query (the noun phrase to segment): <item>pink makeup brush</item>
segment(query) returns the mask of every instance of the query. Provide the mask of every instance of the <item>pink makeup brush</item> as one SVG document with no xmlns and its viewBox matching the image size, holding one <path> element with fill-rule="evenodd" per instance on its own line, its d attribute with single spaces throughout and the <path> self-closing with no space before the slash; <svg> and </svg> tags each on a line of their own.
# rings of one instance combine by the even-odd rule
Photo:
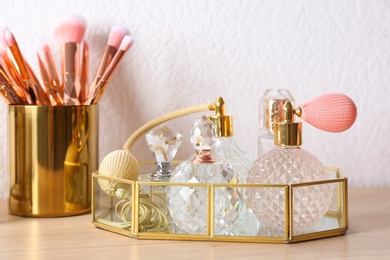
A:
<svg viewBox="0 0 390 260">
<path fill-rule="evenodd" d="M 84 36 L 86 28 L 86 20 L 81 15 L 72 15 L 65 18 L 54 30 L 54 35 L 61 47 L 61 57 L 60 55 L 62 71 L 62 84 L 64 87 L 64 101 L 66 105 L 79 105 L 78 94 L 80 90 L 80 43 Z"/>
<path fill-rule="evenodd" d="M 0 49 L 0 72 L 3 76 L 2 80 L 7 82 L 15 91 L 18 96 L 23 100 L 23 104 L 32 104 L 32 100 L 31 99 L 26 91 L 21 85 L 14 77 L 17 73 L 15 68 L 14 68 L 12 63 L 9 59 L 5 51 L 1 47 Z M 15 72 L 11 73 L 10 68 Z M 11 92 L 13 91 L 8 91 Z"/>
<path fill-rule="evenodd" d="M 61 105 L 62 103 L 60 98 L 53 85 L 49 77 L 49 75 L 42 60 L 39 55 L 40 54 L 37 54 L 38 62 L 42 80 L 45 87 L 47 97 L 48 96 L 49 97 L 51 105 L 55 106 L 57 105 Z"/>
<path fill-rule="evenodd" d="M 24 59 L 21 53 L 16 40 L 14 36 L 10 30 L 6 30 L 4 36 L 8 46 L 7 50 L 10 57 L 18 72 L 22 82 L 25 88 L 32 100 L 36 105 L 49 105 L 50 103 L 46 95 L 38 84 L 35 80 L 35 76 L 30 68 L 28 64 Z"/>
<path fill-rule="evenodd" d="M 64 90 L 63 87 L 60 82 L 55 65 L 52 54 L 50 48 L 48 44 L 44 44 L 43 48 L 43 52 L 44 60 L 46 61 L 47 73 L 48 71 L 49 80 L 54 87 L 55 91 L 60 99 L 62 106 L 64 103 L 63 98 L 64 94 Z"/>
<path fill-rule="evenodd" d="M 122 41 L 125 36 L 130 34 L 128 30 L 128 29 L 123 26 L 119 25 L 114 25 L 111 29 L 108 40 L 107 45 L 104 52 L 98 69 L 95 77 L 92 82 L 90 87 L 93 88 L 96 86 L 103 75 L 108 66 L 114 57 L 119 48 Z"/>
<path fill-rule="evenodd" d="M 1 93 L 4 99 L 7 104 L 16 105 L 22 105 L 27 104 L 19 96 L 16 91 L 10 83 L 10 80 L 4 70 L 2 66 L 0 68 L 0 95 Z"/>
<path fill-rule="evenodd" d="M 124 56 L 124 55 L 130 48 L 133 44 L 134 41 L 130 35 L 126 35 L 123 39 L 119 48 L 113 59 L 105 71 L 97 85 L 92 90 L 90 94 L 86 103 L 86 105 L 95 104 L 99 101 L 103 93 L 108 82 L 112 76 L 114 72 Z"/>
</svg>

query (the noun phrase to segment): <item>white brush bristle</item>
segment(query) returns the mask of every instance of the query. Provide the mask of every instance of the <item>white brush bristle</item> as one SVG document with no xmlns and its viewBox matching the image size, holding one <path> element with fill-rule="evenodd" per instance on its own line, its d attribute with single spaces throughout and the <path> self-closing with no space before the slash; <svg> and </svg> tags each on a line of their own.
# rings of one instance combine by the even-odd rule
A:
<svg viewBox="0 0 390 260">
<path fill-rule="evenodd" d="M 123 39 L 119 48 L 124 51 L 126 51 L 132 46 L 134 42 L 132 37 L 130 35 L 126 35 Z"/>
<path fill-rule="evenodd" d="M 57 41 L 61 44 L 68 42 L 73 42 L 80 43 L 82 40 L 84 36 L 87 22 L 83 16 L 75 14 L 73 14 L 66 17 L 55 27 L 54 32 L 55 37 Z"/>
<path fill-rule="evenodd" d="M 5 50 L 8 46 L 5 36 L 5 32 L 9 30 L 7 27 L 3 27 L 2 29 L 1 27 L 0 34 L 0 46 L 4 48 Z"/>
<path fill-rule="evenodd" d="M 110 46 L 112 46 L 118 49 L 124 37 L 125 36 L 130 34 L 128 29 L 126 27 L 119 25 L 114 25 L 111 30 L 109 36 L 108 43 L 106 43 Z"/>
</svg>

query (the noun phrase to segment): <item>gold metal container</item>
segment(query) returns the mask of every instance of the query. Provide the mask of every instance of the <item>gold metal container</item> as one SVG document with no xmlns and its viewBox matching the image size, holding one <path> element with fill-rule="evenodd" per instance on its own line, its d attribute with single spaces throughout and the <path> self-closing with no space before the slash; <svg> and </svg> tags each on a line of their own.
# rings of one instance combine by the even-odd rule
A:
<svg viewBox="0 0 390 260">
<path fill-rule="evenodd" d="M 75 215 L 89 212 L 91 208 L 91 174 L 98 169 L 98 105 L 80 106 L 28 106 L 10 105 L 8 116 L 8 141 L 10 181 L 9 212 L 14 215 L 37 217 L 51 217 Z"/>
</svg>

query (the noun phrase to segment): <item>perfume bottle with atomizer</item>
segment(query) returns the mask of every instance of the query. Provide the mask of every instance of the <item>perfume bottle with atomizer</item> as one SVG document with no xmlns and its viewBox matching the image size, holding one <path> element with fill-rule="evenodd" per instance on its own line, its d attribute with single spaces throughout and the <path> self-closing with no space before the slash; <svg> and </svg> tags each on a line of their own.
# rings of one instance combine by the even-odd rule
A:
<svg viewBox="0 0 390 260">
<path fill-rule="evenodd" d="M 294 122 L 294 114 L 300 116 L 302 120 L 322 130 L 330 132 L 342 132 L 352 126 L 356 118 L 356 106 L 350 98 L 342 94 L 328 94 L 318 97 L 294 110 L 291 102 L 285 101 L 282 107 L 282 120 L 273 123 L 274 139 L 274 149 L 262 155 L 255 161 L 247 179 L 247 183 L 274 184 L 296 184 L 328 180 L 328 175 L 322 163 L 314 156 L 300 147 L 302 142 L 301 137 L 302 122 Z M 294 230 L 303 231 L 313 228 L 326 214 L 332 201 L 333 188 L 331 184 L 322 183 L 322 184 L 303 186 L 295 189 L 292 195 L 293 213 L 293 224 Z M 275 230 L 281 230 L 285 228 L 285 203 L 286 198 L 285 193 L 276 188 L 261 188 L 257 189 L 248 189 L 247 193 L 249 204 L 263 226 Z"/>
<path fill-rule="evenodd" d="M 196 156 L 191 160 L 187 160 L 180 163 L 171 174 L 170 183 L 187 183 L 196 184 L 193 186 L 168 186 L 167 190 L 169 215 L 171 219 L 173 233 L 196 234 L 206 234 L 209 210 L 209 206 L 207 200 L 209 195 L 206 186 L 195 186 L 199 183 L 230 184 L 234 184 L 238 182 L 238 175 L 233 166 L 224 161 L 215 160 L 211 153 L 216 140 L 216 136 L 214 123 L 205 116 L 201 116 L 195 123 L 191 131 L 191 135 L 190 139 L 196 151 Z M 214 233 L 217 235 L 227 235 L 231 226 L 236 222 L 242 209 L 243 198 L 239 189 L 221 187 L 214 190 Z"/>
<path fill-rule="evenodd" d="M 234 166 L 236 172 L 237 172 L 240 183 L 245 183 L 248 176 L 249 170 L 251 169 L 253 162 L 251 158 L 244 153 L 236 143 L 233 137 L 233 117 L 226 114 L 226 106 L 224 101 L 220 96 L 215 103 L 215 116 L 209 116 L 209 119 L 214 123 L 216 132 L 216 139 L 215 143 L 213 147 L 212 154 L 216 160 L 225 160 L 230 164 Z"/>
<path fill-rule="evenodd" d="M 225 161 L 232 165 L 237 173 L 239 183 L 245 183 L 253 163 L 252 159 L 242 151 L 235 141 L 233 135 L 233 117 L 229 115 L 226 115 L 226 106 L 224 101 L 220 96 L 215 103 L 215 116 L 209 116 L 209 119 L 214 123 L 216 131 L 216 140 L 212 152 L 213 157 L 218 161 Z M 230 229 L 230 235 L 237 235 L 244 236 L 257 234 L 259 227 L 259 222 L 251 209 L 248 208 L 247 203 L 243 203 L 241 212 L 239 218 Z M 245 189 L 239 189 L 243 197 L 245 198 Z"/>
<path fill-rule="evenodd" d="M 275 147 L 270 151 L 264 154 L 255 162 L 248 178 L 248 183 L 276 184 L 284 184 L 301 183 L 328 179 L 328 175 L 322 163 L 315 157 L 300 147 L 301 143 L 301 129 L 302 123 L 298 122 L 294 122 L 292 104 L 288 101 L 283 104 L 283 121 L 274 122 L 273 127 L 275 135 L 274 141 Z M 293 193 L 294 213 L 294 221 L 293 225 L 296 230 L 304 230 L 312 227 L 325 215 L 332 200 L 333 190 L 332 184 L 326 185 L 319 185 L 301 188 Z M 285 194 L 280 192 L 280 189 L 272 189 L 249 190 L 248 195 L 249 202 L 255 214 L 259 219 L 262 224 L 268 227 L 278 229 L 284 229 L 285 224 L 284 209 Z"/>
<path fill-rule="evenodd" d="M 264 93 L 259 102 L 259 125 L 258 148 L 258 156 L 259 156 L 271 150 L 274 146 L 274 137 L 273 126 L 275 121 L 283 121 L 283 107 L 285 102 L 289 101 L 294 106 L 295 101 L 289 90 L 285 89 L 266 89 Z"/>
</svg>

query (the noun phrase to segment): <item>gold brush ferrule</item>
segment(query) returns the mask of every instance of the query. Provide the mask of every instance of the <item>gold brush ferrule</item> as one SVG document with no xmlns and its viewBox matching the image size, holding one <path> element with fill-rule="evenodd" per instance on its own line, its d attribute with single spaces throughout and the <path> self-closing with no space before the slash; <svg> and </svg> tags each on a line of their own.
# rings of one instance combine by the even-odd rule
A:
<svg viewBox="0 0 390 260">
<path fill-rule="evenodd" d="M 109 45 L 107 45 L 102 57 L 102 59 L 98 69 L 95 77 L 91 84 L 92 88 L 93 87 L 97 86 L 99 82 L 105 71 L 113 59 L 118 49 L 113 46 Z"/>
<path fill-rule="evenodd" d="M 2 95 L 5 101 L 8 105 L 24 105 L 25 103 L 17 94 L 15 90 L 14 90 L 12 86 L 5 82 L 0 82 L 0 92 Z"/>
<path fill-rule="evenodd" d="M 107 69 L 105 71 L 102 77 L 96 86 L 92 86 L 91 88 L 92 92 L 89 93 L 88 99 L 85 104 L 87 105 L 96 104 L 98 103 L 104 92 L 105 88 L 112 76 L 114 71 L 115 71 L 116 67 L 120 62 L 124 56 L 126 52 L 127 51 L 119 50 L 116 54 L 114 58 L 111 62 Z"/>
<path fill-rule="evenodd" d="M 46 90 L 46 93 L 49 98 L 51 105 L 59 105 L 62 103 L 61 100 L 56 92 L 52 83 L 49 78 L 48 74 L 44 65 L 42 61 L 38 55 L 38 61 L 41 74 L 41 77 Z"/>
<path fill-rule="evenodd" d="M 290 101 L 286 101 L 283 106 L 282 113 L 283 121 L 274 122 L 274 144 L 277 146 L 300 146 L 302 143 L 301 137 L 301 133 L 302 123 L 298 122 L 294 122 L 294 110 Z"/>
<path fill-rule="evenodd" d="M 80 102 L 78 100 L 78 94 L 80 90 L 80 58 L 80 43 L 68 42 L 63 44 L 61 48 L 62 66 L 62 75 L 64 91 L 64 100 L 66 105 L 80 105 Z"/>
<path fill-rule="evenodd" d="M 29 75 L 29 77 L 25 82 L 26 85 L 29 86 L 29 89 L 32 89 L 35 94 L 36 100 L 36 105 L 41 105 L 48 106 L 50 105 L 50 101 L 49 98 L 42 87 L 41 86 L 38 80 L 29 64 L 26 61 L 25 65 L 28 71 Z"/>
<path fill-rule="evenodd" d="M 31 98 L 30 98 L 25 89 L 18 84 L 13 78 L 11 79 L 7 73 L 6 68 L 5 68 L 2 63 L 0 66 L 0 77 L 2 78 L 1 81 L 5 82 L 3 83 L 9 85 L 23 102 L 19 104 L 25 104 L 23 105 L 31 104 L 32 102 Z M 12 90 L 8 90 L 11 92 L 12 92 Z"/>
<path fill-rule="evenodd" d="M 44 53 L 45 61 L 46 59 L 48 78 L 49 76 L 49 80 L 54 88 L 54 90 L 57 94 L 60 100 L 60 104 L 64 104 L 63 99 L 64 91 L 63 86 L 61 86 L 55 66 L 53 58 L 50 51 L 45 51 Z"/>
<path fill-rule="evenodd" d="M 9 46 L 7 50 L 7 51 L 12 62 L 15 66 L 20 75 L 23 80 L 27 80 L 29 78 L 29 74 L 23 58 L 22 54 L 21 54 L 17 44 L 14 45 L 10 46 Z"/>
<path fill-rule="evenodd" d="M 84 104 L 87 99 L 89 91 L 88 83 L 89 67 L 89 51 L 88 47 L 85 42 L 84 44 L 82 54 L 82 62 L 80 76 L 80 91 L 78 97 L 79 100 L 81 104 Z"/>
<path fill-rule="evenodd" d="M 210 116 L 209 118 L 214 124 L 216 129 L 216 133 L 217 137 L 228 137 L 233 136 L 233 120 L 232 116 L 226 116 L 225 113 L 226 109 L 225 107 L 225 103 L 222 97 L 219 97 L 216 102 L 214 106 L 215 114 L 215 116 Z"/>
</svg>

